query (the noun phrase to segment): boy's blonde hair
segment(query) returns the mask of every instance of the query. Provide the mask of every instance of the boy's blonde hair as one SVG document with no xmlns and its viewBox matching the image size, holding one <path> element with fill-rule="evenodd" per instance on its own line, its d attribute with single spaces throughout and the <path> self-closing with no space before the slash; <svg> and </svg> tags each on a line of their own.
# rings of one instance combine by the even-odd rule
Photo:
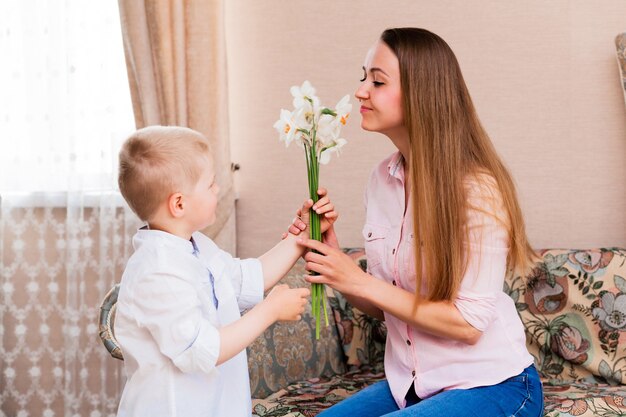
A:
<svg viewBox="0 0 626 417">
<path fill-rule="evenodd" d="M 150 126 L 138 130 L 125 141 L 120 151 L 118 183 L 122 195 L 132 209 L 142 221 L 150 221 L 157 211 L 158 207 L 173 193 L 183 191 L 186 187 L 193 186 L 198 182 L 202 172 L 202 168 L 212 161 L 208 143 L 203 135 L 189 128 L 172 126 Z"/>
</svg>

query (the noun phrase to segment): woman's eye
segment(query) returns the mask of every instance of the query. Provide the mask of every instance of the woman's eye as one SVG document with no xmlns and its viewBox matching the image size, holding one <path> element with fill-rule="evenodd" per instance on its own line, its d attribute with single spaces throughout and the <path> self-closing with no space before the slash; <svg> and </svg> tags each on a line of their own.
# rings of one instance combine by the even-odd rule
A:
<svg viewBox="0 0 626 417">
<path fill-rule="evenodd" d="M 384 83 L 377 81 L 373 81 L 372 83 L 375 87 L 379 87 L 383 85 L 384 85 Z"/>
</svg>

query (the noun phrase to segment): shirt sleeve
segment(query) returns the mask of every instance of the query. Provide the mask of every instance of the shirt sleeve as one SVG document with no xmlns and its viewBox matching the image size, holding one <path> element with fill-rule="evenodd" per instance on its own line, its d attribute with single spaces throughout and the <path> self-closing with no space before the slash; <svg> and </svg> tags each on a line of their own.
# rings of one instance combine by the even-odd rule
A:
<svg viewBox="0 0 626 417">
<path fill-rule="evenodd" d="M 153 274 L 142 279 L 135 287 L 135 308 L 139 310 L 136 315 L 141 326 L 146 328 L 153 337 L 160 351 L 172 360 L 174 364 L 183 372 L 211 372 L 216 366 L 220 348 L 220 337 L 218 329 L 211 324 L 202 314 L 200 301 L 197 290 L 194 286 L 182 278 L 168 274 Z"/>
<path fill-rule="evenodd" d="M 251 308 L 263 300 L 264 292 L 264 280 L 261 261 L 255 258 L 241 259 L 232 257 L 228 252 L 221 250 L 220 257 L 226 265 L 227 274 L 232 283 L 240 310 L 243 310 Z"/>
<path fill-rule="evenodd" d="M 484 331 L 496 316 L 497 312 L 496 308 L 498 299 L 503 290 L 509 244 L 508 223 L 501 197 L 492 178 L 488 176 L 486 181 L 479 183 L 474 182 L 470 184 L 467 191 L 469 206 L 467 214 L 468 240 L 465 244 L 467 257 L 467 267 L 455 303 L 457 308 L 468 323 L 480 331 Z"/>
</svg>

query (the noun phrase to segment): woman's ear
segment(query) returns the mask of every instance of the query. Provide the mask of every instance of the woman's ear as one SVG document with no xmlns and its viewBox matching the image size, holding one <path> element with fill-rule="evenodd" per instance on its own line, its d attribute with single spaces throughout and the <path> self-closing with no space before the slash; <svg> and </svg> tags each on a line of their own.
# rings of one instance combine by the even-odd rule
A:
<svg viewBox="0 0 626 417">
<path fill-rule="evenodd" d="M 172 217 L 176 218 L 180 218 L 184 213 L 184 197 L 182 193 L 176 192 L 169 196 L 167 203 L 169 213 Z"/>
</svg>

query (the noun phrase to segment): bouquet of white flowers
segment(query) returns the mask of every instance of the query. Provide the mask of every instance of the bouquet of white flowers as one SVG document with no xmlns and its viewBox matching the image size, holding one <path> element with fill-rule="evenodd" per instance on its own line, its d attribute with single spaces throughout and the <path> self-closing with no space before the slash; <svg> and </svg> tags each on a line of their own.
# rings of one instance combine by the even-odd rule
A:
<svg viewBox="0 0 626 417">
<path fill-rule="evenodd" d="M 306 158 L 310 199 L 317 203 L 318 198 L 317 192 L 319 185 L 319 164 L 328 164 L 332 153 L 336 153 L 348 142 L 340 136 L 341 126 L 345 125 L 352 107 L 349 101 L 349 95 L 344 96 L 337 104 L 334 109 L 322 106 L 318 97 L 315 96 L 315 90 L 307 80 L 299 87 L 294 85 L 290 90 L 293 97 L 293 111 L 281 109 L 280 118 L 274 125 L 280 135 L 280 140 L 285 142 L 286 146 L 294 142 L 304 149 Z M 312 312 L 316 320 L 316 338 L 319 339 L 320 325 L 320 317 L 323 309 L 326 326 L 328 321 L 324 284 L 312 284 L 311 292 L 312 306 Z M 310 209 L 310 238 L 321 241 L 320 219 L 318 214 Z"/>
</svg>

